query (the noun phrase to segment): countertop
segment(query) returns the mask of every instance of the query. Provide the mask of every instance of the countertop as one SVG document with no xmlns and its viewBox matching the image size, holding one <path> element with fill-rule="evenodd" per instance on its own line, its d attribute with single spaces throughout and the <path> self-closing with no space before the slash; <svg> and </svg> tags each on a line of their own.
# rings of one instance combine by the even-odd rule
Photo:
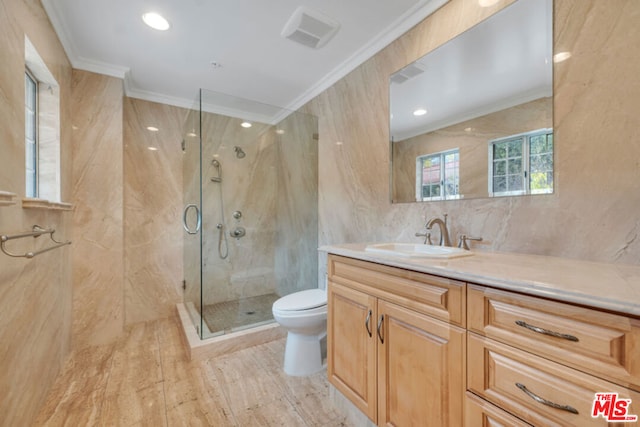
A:
<svg viewBox="0 0 640 427">
<path fill-rule="evenodd" d="M 562 301 L 574 303 L 636 316 L 640 316 L 640 266 L 602 263 L 545 256 L 495 252 L 476 252 L 471 256 L 449 259 L 413 258 L 385 255 L 365 251 L 367 244 L 344 244 L 340 245 L 323 246 L 319 250 L 334 254 L 460 280 Z"/>
</svg>

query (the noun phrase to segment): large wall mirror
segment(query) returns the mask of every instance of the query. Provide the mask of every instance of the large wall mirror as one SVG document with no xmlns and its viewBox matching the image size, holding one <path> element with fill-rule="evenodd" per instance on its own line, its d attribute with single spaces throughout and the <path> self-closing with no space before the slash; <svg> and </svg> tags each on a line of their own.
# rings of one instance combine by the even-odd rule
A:
<svg viewBox="0 0 640 427">
<path fill-rule="evenodd" d="M 390 125 L 392 164 L 391 202 L 406 202 L 448 200 L 552 193 L 554 185 L 553 94 L 552 0 L 519 0 L 392 75 L 390 79 Z"/>
</svg>

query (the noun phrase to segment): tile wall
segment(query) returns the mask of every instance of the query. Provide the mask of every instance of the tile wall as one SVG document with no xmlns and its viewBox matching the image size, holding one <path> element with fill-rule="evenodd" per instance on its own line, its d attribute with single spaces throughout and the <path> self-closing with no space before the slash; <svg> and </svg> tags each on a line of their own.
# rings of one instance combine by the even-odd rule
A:
<svg viewBox="0 0 640 427">
<path fill-rule="evenodd" d="M 320 244 L 375 241 L 415 241 L 414 233 L 424 227 L 425 219 L 448 213 L 453 239 L 462 234 L 482 236 L 485 240 L 476 249 L 552 255 L 598 261 L 640 264 L 640 215 L 640 145 L 637 141 L 638 112 L 640 107 L 640 58 L 633 53 L 640 51 L 640 4 L 633 0 L 619 0 L 615 5 L 595 0 L 554 0 L 554 51 L 572 51 L 572 58 L 556 65 L 554 72 L 554 126 L 556 146 L 557 190 L 554 195 L 425 203 L 393 204 L 389 202 L 388 76 L 512 2 L 504 0 L 489 8 L 481 8 L 475 0 L 453 0 L 316 98 L 306 108 L 319 116 L 320 130 L 319 187 Z"/>
<path fill-rule="evenodd" d="M 30 425 L 31 417 L 37 412 L 71 348 L 72 288 L 71 256 L 75 246 L 66 246 L 29 259 L 8 257 L 0 252 L 0 425 Z M 63 201 L 72 203 L 71 142 L 70 108 L 68 101 L 71 92 L 72 78 L 71 67 L 39 1 L 0 0 L 0 127 L 0 192 L 14 193 L 14 197 L 4 198 L 0 205 L 0 234 L 12 234 L 30 231 L 34 224 L 56 228 L 56 238 L 71 239 L 71 212 L 63 210 L 37 209 L 23 209 L 21 201 L 25 194 L 25 130 L 24 91 L 25 53 L 25 35 L 31 41 L 59 85 L 61 101 L 59 108 L 61 129 L 60 138 L 61 185 L 60 194 Z M 6 248 L 18 253 L 46 248 L 51 243 L 47 236 L 9 241 Z"/>
<path fill-rule="evenodd" d="M 182 301 L 183 259 L 183 231 L 181 226 L 183 202 L 182 163 L 181 139 L 183 122 L 189 110 L 181 108 L 125 97 L 124 104 L 124 296 L 125 325 L 167 317 L 175 313 L 175 304 Z M 148 131 L 147 126 L 157 127 L 158 131 Z"/>
</svg>

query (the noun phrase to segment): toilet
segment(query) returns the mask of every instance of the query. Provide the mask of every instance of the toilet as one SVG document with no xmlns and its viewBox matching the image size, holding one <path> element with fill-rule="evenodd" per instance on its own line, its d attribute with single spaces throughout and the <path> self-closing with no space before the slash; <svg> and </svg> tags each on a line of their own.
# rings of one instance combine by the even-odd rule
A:
<svg viewBox="0 0 640 427">
<path fill-rule="evenodd" d="M 284 370 L 286 374 L 293 376 L 306 376 L 316 373 L 324 368 L 322 361 L 321 340 L 326 337 L 327 305 L 327 295 L 325 290 L 319 289 L 310 289 L 289 294 L 275 301 L 272 307 L 272 312 L 275 320 L 288 331 L 287 336 L 284 363 Z"/>
</svg>

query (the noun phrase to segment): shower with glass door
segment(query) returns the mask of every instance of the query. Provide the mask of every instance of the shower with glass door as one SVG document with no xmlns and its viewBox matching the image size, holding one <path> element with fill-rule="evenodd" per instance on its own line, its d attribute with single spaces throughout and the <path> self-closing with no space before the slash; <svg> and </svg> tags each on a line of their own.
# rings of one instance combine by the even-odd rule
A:
<svg viewBox="0 0 640 427">
<path fill-rule="evenodd" d="M 185 121 L 182 144 L 183 154 L 184 304 L 200 337 L 204 339 L 274 322 L 270 308 L 275 300 L 292 292 L 317 287 L 317 226 L 318 220 L 317 201 L 318 181 L 317 154 L 318 126 L 316 116 L 290 111 L 205 90 L 201 90 L 194 106 Z M 213 105 L 237 105 L 237 110 L 219 114 Z"/>
</svg>

